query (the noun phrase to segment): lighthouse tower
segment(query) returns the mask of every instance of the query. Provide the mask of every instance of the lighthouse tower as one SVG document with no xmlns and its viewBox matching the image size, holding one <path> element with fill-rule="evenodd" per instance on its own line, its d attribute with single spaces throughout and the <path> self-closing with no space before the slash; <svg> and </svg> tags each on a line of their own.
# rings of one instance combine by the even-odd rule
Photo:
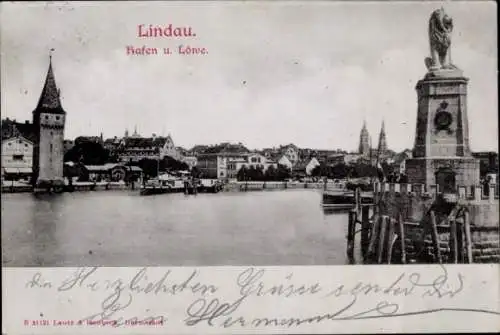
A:
<svg viewBox="0 0 500 335">
<path fill-rule="evenodd" d="M 37 105 L 33 113 L 33 121 L 36 137 L 33 155 L 33 176 L 32 181 L 35 189 L 59 189 L 64 185 L 63 172 L 64 145 L 64 133 L 66 112 L 63 110 L 60 99 L 60 92 L 56 85 L 52 64 L 52 56 L 50 56 L 49 65 L 44 85 Z"/>
</svg>

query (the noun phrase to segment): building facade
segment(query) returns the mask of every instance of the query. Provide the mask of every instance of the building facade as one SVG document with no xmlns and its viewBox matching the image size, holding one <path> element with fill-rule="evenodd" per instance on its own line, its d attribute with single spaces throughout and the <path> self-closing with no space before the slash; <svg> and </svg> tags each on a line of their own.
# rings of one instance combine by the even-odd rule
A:
<svg viewBox="0 0 500 335">
<path fill-rule="evenodd" d="M 2 141 L 2 151 L 1 155 L 2 173 L 14 179 L 25 178 L 30 178 L 33 171 L 33 143 L 20 135 Z"/>
</svg>

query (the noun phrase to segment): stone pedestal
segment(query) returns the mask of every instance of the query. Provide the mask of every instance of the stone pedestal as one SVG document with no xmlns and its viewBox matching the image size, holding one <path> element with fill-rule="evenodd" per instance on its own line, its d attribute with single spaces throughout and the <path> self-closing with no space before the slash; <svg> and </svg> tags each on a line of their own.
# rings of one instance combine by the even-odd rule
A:
<svg viewBox="0 0 500 335">
<path fill-rule="evenodd" d="M 479 185 L 479 160 L 472 157 L 469 145 L 469 134 L 467 112 L 467 87 L 468 79 L 464 77 L 459 69 L 454 68 L 449 70 L 441 70 L 428 73 L 425 78 L 419 81 L 416 87 L 418 98 L 418 108 L 415 143 L 413 153 L 413 158 L 406 161 L 406 172 L 409 182 L 429 185 L 434 184 L 448 184 L 448 189 L 460 185 Z"/>
<path fill-rule="evenodd" d="M 449 157 L 447 158 L 422 158 L 408 159 L 406 162 L 406 173 L 408 177 L 409 183 L 423 184 L 428 185 L 440 185 L 440 191 L 442 191 L 444 187 L 439 180 L 439 172 L 449 173 L 453 175 L 454 182 L 455 186 L 470 186 L 479 185 L 480 175 L 480 161 L 472 157 Z"/>
</svg>

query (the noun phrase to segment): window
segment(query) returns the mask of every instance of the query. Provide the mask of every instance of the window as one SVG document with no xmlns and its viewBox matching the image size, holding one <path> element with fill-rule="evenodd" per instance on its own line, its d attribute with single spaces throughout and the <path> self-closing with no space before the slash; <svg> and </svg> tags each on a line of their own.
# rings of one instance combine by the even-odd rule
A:
<svg viewBox="0 0 500 335">
<path fill-rule="evenodd" d="M 60 120 L 60 116 L 56 116 L 56 120 Z"/>
<path fill-rule="evenodd" d="M 24 144 L 24 145 L 27 149 L 28 145 L 28 144 Z"/>
<path fill-rule="evenodd" d="M 24 157 L 24 155 L 13 155 L 13 161 L 22 161 Z"/>
<path fill-rule="evenodd" d="M 48 115 L 45 115 L 45 120 L 48 120 L 49 116 L 48 118 Z"/>
</svg>

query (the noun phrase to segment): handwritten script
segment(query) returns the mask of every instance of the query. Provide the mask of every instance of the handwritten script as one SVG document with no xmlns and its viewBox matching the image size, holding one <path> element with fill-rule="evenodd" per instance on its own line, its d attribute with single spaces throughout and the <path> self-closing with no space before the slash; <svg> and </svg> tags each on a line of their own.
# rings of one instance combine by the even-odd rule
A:
<svg viewBox="0 0 500 335">
<path fill-rule="evenodd" d="M 224 279 L 209 281 L 203 274 L 205 269 L 193 269 L 187 275 L 185 270 L 166 270 L 160 274 L 156 268 L 142 268 L 125 277 L 121 276 L 111 277 L 102 273 L 105 268 L 93 267 L 78 268 L 62 279 L 52 280 L 42 272 L 37 272 L 24 284 L 27 290 L 48 290 L 58 295 L 86 294 L 91 299 L 99 302 L 93 312 L 79 318 L 78 325 L 109 325 L 117 327 L 133 324 L 166 324 L 170 321 L 168 311 L 183 309 L 183 324 L 189 327 L 200 325 L 225 328 L 238 327 L 274 327 L 287 328 L 332 321 L 402 317 L 412 315 L 436 313 L 446 311 L 454 311 L 500 315 L 498 310 L 456 307 L 466 287 L 466 278 L 462 273 L 454 271 L 450 274 L 446 266 L 440 266 L 438 271 L 420 273 L 412 270 L 399 272 L 396 276 L 385 276 L 381 278 L 360 280 L 356 279 L 342 280 L 336 278 L 312 280 L 304 280 L 289 271 L 281 276 L 265 268 L 250 267 L 237 270 L 225 270 Z M 140 304 L 145 305 L 144 300 L 137 302 L 140 297 L 148 299 L 147 306 L 154 300 L 164 310 L 139 316 L 132 314 Z M 423 299 L 427 302 L 416 306 L 432 306 L 424 309 L 413 309 L 410 302 Z M 308 310 L 317 305 L 326 306 L 320 313 L 307 314 Z M 169 306 L 176 297 L 181 297 L 182 305 Z M 276 306 L 291 306 L 302 306 L 286 309 L 286 316 Z M 272 304 L 273 308 L 255 308 L 262 304 Z M 269 311 L 277 312 L 270 316 Z"/>
</svg>

